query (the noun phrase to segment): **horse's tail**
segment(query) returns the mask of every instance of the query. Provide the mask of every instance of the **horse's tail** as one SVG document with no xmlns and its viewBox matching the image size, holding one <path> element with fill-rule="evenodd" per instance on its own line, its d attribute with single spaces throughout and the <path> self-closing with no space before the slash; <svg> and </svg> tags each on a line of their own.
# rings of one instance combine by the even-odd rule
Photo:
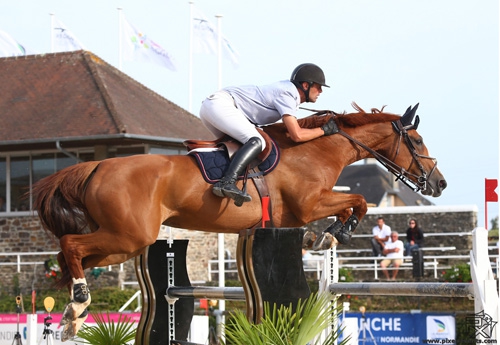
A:
<svg viewBox="0 0 500 345">
<path fill-rule="evenodd" d="M 90 219 L 83 201 L 85 190 L 89 179 L 98 166 L 99 162 L 95 161 L 91 161 L 74 165 L 64 169 L 35 183 L 32 190 L 34 203 L 33 207 L 38 213 L 41 223 L 45 230 L 49 231 L 59 239 L 66 234 L 80 234 L 85 232 L 88 222 Z"/>
</svg>

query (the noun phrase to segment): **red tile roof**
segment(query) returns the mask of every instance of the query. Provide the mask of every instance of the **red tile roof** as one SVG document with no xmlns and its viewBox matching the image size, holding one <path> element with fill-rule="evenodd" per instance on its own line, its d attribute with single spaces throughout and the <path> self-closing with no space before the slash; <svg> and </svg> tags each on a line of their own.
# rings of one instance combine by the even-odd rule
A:
<svg viewBox="0 0 500 345">
<path fill-rule="evenodd" d="M 122 135 L 136 137 L 152 137 L 171 138 L 180 140 L 189 138 L 208 139 L 213 137 L 197 117 L 152 91 L 88 51 L 78 51 L 40 55 L 33 55 L 22 57 L 0 58 L 0 142 L 21 143 L 61 139 L 68 140 L 85 137 L 118 137 Z"/>
</svg>

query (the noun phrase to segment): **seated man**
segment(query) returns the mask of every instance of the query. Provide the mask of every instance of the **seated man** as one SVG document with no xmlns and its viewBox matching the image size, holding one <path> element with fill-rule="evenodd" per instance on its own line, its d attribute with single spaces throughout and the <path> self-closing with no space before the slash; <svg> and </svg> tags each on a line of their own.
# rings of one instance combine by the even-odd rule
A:
<svg viewBox="0 0 500 345">
<path fill-rule="evenodd" d="M 398 233 L 394 231 L 391 234 L 391 241 L 386 243 L 383 254 L 387 257 L 381 261 L 380 265 L 385 276 L 387 280 L 395 280 L 398 273 L 398 269 L 402 263 L 404 256 L 404 245 L 402 241 L 398 239 Z M 390 278 L 387 267 L 391 265 L 393 266 L 393 273 L 391 278 Z"/>
<path fill-rule="evenodd" d="M 388 225 L 386 225 L 383 217 L 379 216 L 377 220 L 377 224 L 372 230 L 373 237 L 372 237 L 371 241 L 373 253 L 374 256 L 382 256 L 382 253 L 385 246 L 386 242 L 390 241 L 391 229 Z"/>
</svg>

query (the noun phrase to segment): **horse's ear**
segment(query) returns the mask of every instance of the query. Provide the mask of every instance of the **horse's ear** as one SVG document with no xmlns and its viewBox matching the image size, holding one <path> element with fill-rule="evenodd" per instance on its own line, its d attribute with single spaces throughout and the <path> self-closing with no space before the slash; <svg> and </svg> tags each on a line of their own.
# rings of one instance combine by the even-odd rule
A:
<svg viewBox="0 0 500 345">
<path fill-rule="evenodd" d="M 413 125 L 413 129 L 417 130 L 420 120 L 420 119 L 418 115 L 415 117 L 415 121 Z"/>
<path fill-rule="evenodd" d="M 401 118 L 401 122 L 404 128 L 405 127 L 410 126 L 412 123 L 414 116 L 415 118 L 416 110 L 418 109 L 419 103 L 417 103 L 412 109 L 411 105 L 406 111 Z M 418 125 L 418 122 L 415 124 Z"/>
</svg>

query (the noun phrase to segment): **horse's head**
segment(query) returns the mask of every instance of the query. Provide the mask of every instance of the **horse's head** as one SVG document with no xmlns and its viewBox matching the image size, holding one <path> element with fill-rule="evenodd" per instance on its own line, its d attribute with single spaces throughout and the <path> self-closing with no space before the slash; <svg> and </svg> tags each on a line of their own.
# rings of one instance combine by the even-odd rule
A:
<svg viewBox="0 0 500 345">
<path fill-rule="evenodd" d="M 437 167 L 437 160 L 429 156 L 428 150 L 417 130 L 420 120 L 416 112 L 418 104 L 413 107 L 410 106 L 402 116 L 397 120 L 392 122 L 392 126 L 398 138 L 396 147 L 393 158 L 390 158 L 394 165 L 390 164 L 384 165 L 403 182 L 413 188 L 416 192 L 420 191 L 424 195 L 431 195 L 438 198 L 447 185 L 446 181 Z"/>
<path fill-rule="evenodd" d="M 375 158 L 400 180 L 416 192 L 420 191 L 425 195 L 440 196 L 443 190 L 447 185 L 446 181 L 441 173 L 437 168 L 437 160 L 429 156 L 428 150 L 417 130 L 420 120 L 416 112 L 418 105 L 408 108 L 402 116 L 385 113 L 381 110 L 372 109 L 371 114 L 366 112 L 353 102 L 353 106 L 359 113 L 336 115 L 337 123 L 340 129 L 339 133 L 364 149 L 366 153 L 355 158 L 359 160 L 370 155 Z"/>
</svg>

